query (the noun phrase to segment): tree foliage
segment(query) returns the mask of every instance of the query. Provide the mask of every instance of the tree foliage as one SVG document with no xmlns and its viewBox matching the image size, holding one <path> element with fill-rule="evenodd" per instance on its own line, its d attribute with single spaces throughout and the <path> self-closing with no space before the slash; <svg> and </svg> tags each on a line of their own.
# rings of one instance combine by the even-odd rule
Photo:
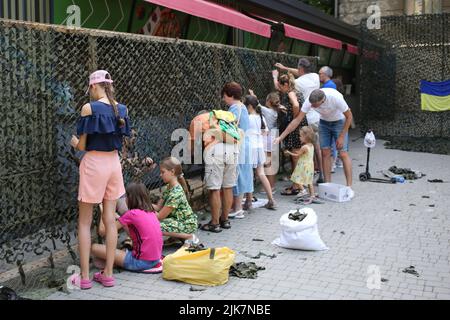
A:
<svg viewBox="0 0 450 320">
<path fill-rule="evenodd" d="M 302 2 L 315 7 L 324 12 L 331 15 L 334 14 L 334 1 L 336 0 L 299 0 Z"/>
</svg>

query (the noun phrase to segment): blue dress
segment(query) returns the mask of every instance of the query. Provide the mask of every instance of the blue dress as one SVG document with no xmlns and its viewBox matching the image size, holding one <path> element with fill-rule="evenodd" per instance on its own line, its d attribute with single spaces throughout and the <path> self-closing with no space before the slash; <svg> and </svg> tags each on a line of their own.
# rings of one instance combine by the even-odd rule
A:
<svg viewBox="0 0 450 320">
<path fill-rule="evenodd" d="M 245 193 L 251 193 L 254 191 L 253 180 L 253 170 L 251 150 L 250 139 L 246 133 L 244 140 L 241 144 L 239 156 L 239 163 L 237 167 L 238 172 L 238 176 L 236 185 L 233 189 L 233 195 L 238 196 Z M 239 124 L 239 128 L 245 132 L 249 129 L 250 125 L 250 121 L 248 112 L 246 107 L 243 104 L 239 105 L 235 104 L 230 106 L 229 111 L 233 113 L 238 120 L 240 116 Z"/>
</svg>

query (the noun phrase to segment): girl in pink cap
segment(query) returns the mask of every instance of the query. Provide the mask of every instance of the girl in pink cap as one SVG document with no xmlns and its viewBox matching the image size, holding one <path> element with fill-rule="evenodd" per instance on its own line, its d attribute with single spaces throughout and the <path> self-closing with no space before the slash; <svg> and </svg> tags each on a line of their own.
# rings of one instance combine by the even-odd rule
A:
<svg viewBox="0 0 450 320">
<path fill-rule="evenodd" d="M 115 251 L 117 244 L 117 230 L 115 222 L 115 211 L 117 201 L 125 192 L 121 166 L 118 152 L 122 147 L 123 135 L 130 136 L 130 128 L 127 109 L 125 105 L 117 103 L 114 98 L 113 80 L 107 71 L 99 70 L 90 75 L 89 87 L 88 91 L 92 101 L 82 107 L 81 116 L 77 124 L 77 134 L 81 137 L 72 137 L 71 145 L 77 149 L 86 151 L 79 168 L 80 177 L 78 198 L 79 204 L 78 232 L 81 275 L 72 275 L 71 282 L 83 289 L 88 289 L 92 287 L 92 282 L 89 277 L 89 262 L 91 243 L 91 226 L 93 215 L 93 208 L 95 204 L 103 203 L 102 219 L 106 229 L 106 261 L 104 270 L 94 275 L 94 280 L 107 287 L 114 286 L 115 282 L 113 275 L 113 270 Z"/>
</svg>

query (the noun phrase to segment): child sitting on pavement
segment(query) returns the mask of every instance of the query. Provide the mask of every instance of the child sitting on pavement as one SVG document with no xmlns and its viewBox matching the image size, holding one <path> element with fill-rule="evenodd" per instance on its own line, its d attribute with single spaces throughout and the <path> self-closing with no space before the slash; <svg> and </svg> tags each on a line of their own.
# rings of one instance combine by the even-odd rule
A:
<svg viewBox="0 0 450 320">
<path fill-rule="evenodd" d="M 193 244 L 198 244 L 199 240 L 195 234 L 198 226 L 198 220 L 196 215 L 190 206 L 186 197 L 187 191 L 187 186 L 183 175 L 181 163 L 179 160 L 173 157 L 168 157 L 163 160 L 160 165 L 160 174 L 163 181 L 167 184 L 167 188 L 163 193 L 162 198 L 157 204 L 153 204 L 154 208 L 158 211 L 157 215 L 160 222 L 163 235 L 171 237 L 170 241 L 166 245 L 172 244 L 181 239 L 186 245 Z"/>
<path fill-rule="evenodd" d="M 132 251 L 126 250 L 116 250 L 115 255 L 114 264 L 125 269 L 130 271 L 152 273 L 158 273 L 162 271 L 161 257 L 163 242 L 162 237 L 161 226 L 149 200 L 147 189 L 143 184 L 131 183 L 126 189 L 126 202 L 129 210 L 121 216 L 117 216 L 116 226 L 119 230 L 123 228 L 130 235 L 133 245 Z M 106 246 L 102 244 L 93 244 L 91 250 L 92 254 L 95 258 L 94 263 L 98 268 L 102 268 L 103 263 L 106 258 Z M 101 237 L 106 234 L 104 224 L 100 223 L 98 232 Z"/>
</svg>

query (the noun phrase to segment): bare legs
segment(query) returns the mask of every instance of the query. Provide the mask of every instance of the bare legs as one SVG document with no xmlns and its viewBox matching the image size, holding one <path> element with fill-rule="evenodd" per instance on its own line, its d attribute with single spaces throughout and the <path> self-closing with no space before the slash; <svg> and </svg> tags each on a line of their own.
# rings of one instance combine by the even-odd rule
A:
<svg viewBox="0 0 450 320">
<path fill-rule="evenodd" d="M 348 152 L 343 151 L 339 151 L 339 154 L 342 160 L 344 167 L 344 171 L 346 179 L 347 185 L 347 186 L 351 187 L 352 185 L 352 165 L 351 160 L 348 154 Z M 322 149 L 323 165 L 324 169 L 325 181 L 327 182 L 331 182 L 331 152 L 330 148 L 325 148 L 327 149 Z"/>
<path fill-rule="evenodd" d="M 261 182 L 266 193 L 268 197 L 269 202 L 273 202 L 274 200 L 273 201 L 272 189 L 269 181 L 264 172 L 264 167 L 262 166 L 258 166 L 256 169 L 256 173 Z"/>
<path fill-rule="evenodd" d="M 320 145 L 319 143 L 315 143 L 314 146 L 315 159 L 317 163 L 317 164 L 320 174 L 319 179 L 321 176 L 323 180 L 324 176 L 324 171 L 322 154 L 321 150 Z"/>
<path fill-rule="evenodd" d="M 93 244 L 91 248 L 92 252 L 92 255 L 97 258 L 102 260 L 102 262 L 107 259 L 107 247 L 106 245 L 98 244 Z M 113 262 L 115 266 L 123 267 L 124 262 L 126 254 L 126 252 L 122 250 L 116 250 L 115 248 L 114 253 L 114 258 Z"/>
<path fill-rule="evenodd" d="M 228 220 L 228 215 L 231 209 L 233 202 L 233 195 L 232 188 L 223 188 L 222 201 L 222 221 L 224 221 Z"/>
<path fill-rule="evenodd" d="M 89 262 L 91 243 L 91 230 L 90 232 L 93 216 L 93 204 L 79 202 L 78 232 L 79 251 L 80 259 L 81 278 L 84 280 L 89 280 Z"/>
<path fill-rule="evenodd" d="M 325 182 L 331 182 L 331 149 L 329 148 L 323 148 L 321 149 L 322 153 L 322 155 L 324 174 Z"/>
<path fill-rule="evenodd" d="M 104 275 L 109 277 L 112 276 L 117 244 L 118 236 L 117 227 L 115 221 L 115 213 L 117 201 L 115 200 L 103 200 L 103 208 L 102 219 L 105 226 L 106 236 L 106 263 L 104 271 Z"/>
<path fill-rule="evenodd" d="M 103 205 L 103 209 L 101 213 L 101 220 L 99 224 L 99 232 L 100 236 L 106 236 L 105 256 L 106 262 L 104 272 L 105 276 L 112 276 L 117 244 L 117 227 L 115 223 L 115 218 L 116 200 L 104 200 Z M 81 275 L 82 279 L 89 279 L 89 259 L 91 248 L 91 234 L 90 230 L 93 217 L 93 204 L 79 202 L 79 224 L 78 228 L 80 260 Z"/>
<path fill-rule="evenodd" d="M 209 195 L 208 193 L 209 198 L 209 202 L 211 210 L 211 223 L 215 225 L 219 224 L 220 213 L 221 205 L 220 189 L 218 190 L 209 190 Z"/>
<path fill-rule="evenodd" d="M 347 186 L 351 187 L 352 185 L 352 162 L 348 152 L 342 151 L 341 152 L 340 150 L 339 155 L 342 161 L 344 168 L 344 173 L 346 177 L 347 185 Z"/>
<path fill-rule="evenodd" d="M 215 225 L 219 224 L 221 220 L 222 221 L 228 220 L 228 215 L 234 202 L 233 194 L 232 192 L 232 188 L 225 188 L 218 190 L 209 190 L 209 201 L 211 209 L 211 223 Z M 221 191 L 222 189 L 222 196 L 220 195 Z"/>
</svg>

